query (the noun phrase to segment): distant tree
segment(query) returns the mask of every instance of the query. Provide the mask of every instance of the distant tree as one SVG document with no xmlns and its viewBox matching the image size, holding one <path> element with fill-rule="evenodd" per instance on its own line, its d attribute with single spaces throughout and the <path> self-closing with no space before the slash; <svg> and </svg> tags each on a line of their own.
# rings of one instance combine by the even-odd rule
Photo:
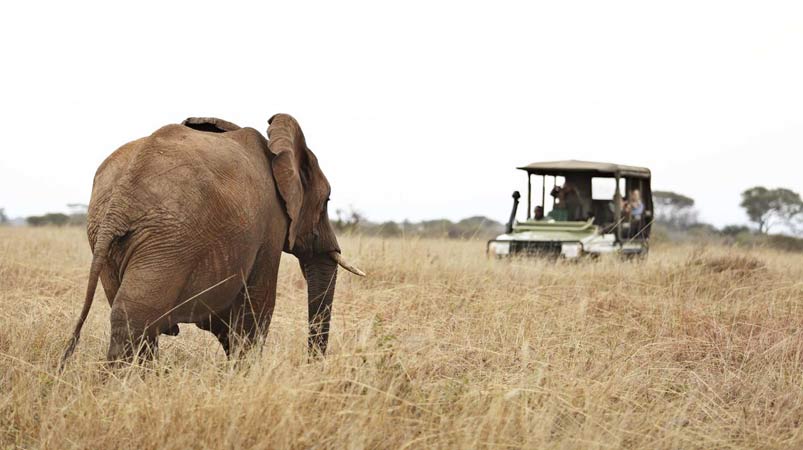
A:
<svg viewBox="0 0 803 450">
<path fill-rule="evenodd" d="M 459 237 L 460 233 L 454 223 L 447 219 L 438 219 L 434 220 L 423 221 L 419 223 L 420 230 L 422 235 L 428 237 L 443 237 L 454 238 Z"/>
<path fill-rule="evenodd" d="M 86 225 L 87 221 L 87 217 L 88 217 L 86 213 L 71 213 L 69 216 L 69 220 L 68 224 L 72 226 L 82 226 Z"/>
<path fill-rule="evenodd" d="M 798 193 L 785 188 L 769 189 L 761 186 L 757 186 L 746 190 L 742 194 L 742 201 L 740 205 L 744 208 L 751 222 L 757 225 L 759 233 L 766 234 L 773 226 L 784 225 L 795 231 L 803 214 L 803 201 Z"/>
<path fill-rule="evenodd" d="M 737 236 L 737 235 L 750 232 L 750 228 L 744 225 L 727 225 L 721 229 L 721 234 L 728 236 Z"/>
<path fill-rule="evenodd" d="M 34 226 L 41 226 L 45 225 L 44 218 L 44 216 L 30 216 L 26 218 L 26 221 L 29 225 Z"/>
<path fill-rule="evenodd" d="M 380 223 L 371 222 L 359 215 L 359 228 L 353 231 L 371 236 L 391 237 L 404 235 L 410 237 L 414 236 L 434 238 L 485 239 L 496 236 L 503 232 L 504 226 L 498 222 L 483 216 L 478 216 L 467 218 L 455 223 L 447 219 L 440 219 L 417 222 L 412 222 L 406 218 L 403 222 L 387 221 Z M 334 226 L 340 231 L 353 229 L 352 218 L 340 211 L 340 220 L 332 219 Z"/>
<path fill-rule="evenodd" d="M 710 224 L 702 222 L 696 222 L 687 228 L 688 232 L 693 233 L 699 235 L 703 235 L 714 236 L 720 233 L 718 229 L 714 226 Z"/>
<path fill-rule="evenodd" d="M 42 216 L 31 216 L 26 219 L 27 223 L 32 226 L 38 226 L 51 225 L 62 226 L 68 223 L 70 218 L 68 215 L 61 213 L 48 213 Z"/>
<path fill-rule="evenodd" d="M 400 226 L 395 222 L 391 221 L 387 221 L 379 225 L 378 234 L 384 237 L 391 237 L 398 236 L 402 234 L 402 230 Z"/>
<path fill-rule="evenodd" d="M 66 225 L 69 220 L 69 216 L 65 214 L 61 213 L 49 213 L 44 215 L 47 222 L 53 225 L 60 226 Z"/>
<path fill-rule="evenodd" d="M 499 222 L 484 216 L 473 216 L 468 218 L 463 219 L 458 222 L 458 225 L 465 227 L 472 228 L 481 228 L 489 226 L 502 226 Z"/>
<path fill-rule="evenodd" d="M 4 209 L 5 208 L 0 208 L 0 224 L 6 225 L 9 221 Z"/>
<path fill-rule="evenodd" d="M 656 222 L 663 223 L 669 227 L 683 229 L 688 228 L 697 222 L 697 212 L 694 208 L 695 200 L 684 195 L 669 191 L 653 191 L 653 197 L 655 212 Z"/>
<path fill-rule="evenodd" d="M 500 234 L 504 231 L 504 225 L 494 220 L 484 216 L 474 216 L 459 221 L 456 226 L 462 237 L 466 238 L 483 237 L 481 238 L 493 237 Z"/>
</svg>

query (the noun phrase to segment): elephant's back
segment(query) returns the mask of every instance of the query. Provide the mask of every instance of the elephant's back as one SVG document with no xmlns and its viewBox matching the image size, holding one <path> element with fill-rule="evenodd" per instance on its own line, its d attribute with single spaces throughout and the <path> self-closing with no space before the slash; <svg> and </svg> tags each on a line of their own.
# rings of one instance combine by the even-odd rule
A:
<svg viewBox="0 0 803 450">
<path fill-rule="evenodd" d="M 268 172 L 267 157 L 224 134 L 197 131 L 180 125 L 172 125 L 158 130 L 142 144 L 130 167 L 132 188 L 137 192 L 141 203 L 157 203 L 158 207 L 168 211 L 180 220 L 186 221 L 196 227 L 226 218 L 231 218 L 245 226 L 262 201 L 263 191 L 273 188 L 273 181 Z"/>
<path fill-rule="evenodd" d="M 253 237 L 264 233 L 258 220 L 275 189 L 266 154 L 261 148 L 267 145 L 256 130 L 246 128 L 226 133 L 215 133 L 198 131 L 182 125 L 169 125 L 159 129 L 151 135 L 124 145 L 107 158 L 97 171 L 90 206 L 90 237 L 93 223 L 98 223 L 103 219 L 114 191 L 115 207 L 131 220 L 144 226 L 188 230 L 194 233 L 244 234 Z M 138 228 L 136 223 L 130 223 L 132 228 Z"/>
</svg>

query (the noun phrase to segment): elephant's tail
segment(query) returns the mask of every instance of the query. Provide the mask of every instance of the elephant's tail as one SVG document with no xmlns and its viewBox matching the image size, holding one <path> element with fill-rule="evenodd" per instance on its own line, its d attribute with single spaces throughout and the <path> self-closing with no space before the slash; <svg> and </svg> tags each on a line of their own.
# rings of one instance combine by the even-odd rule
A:
<svg viewBox="0 0 803 450">
<path fill-rule="evenodd" d="M 95 244 L 93 251 L 93 257 L 91 265 L 88 284 L 82 311 L 69 342 L 62 357 L 59 367 L 59 371 L 63 370 L 66 361 L 74 351 L 79 340 L 82 328 L 90 310 L 93 300 L 101 270 L 105 264 L 111 243 L 114 238 L 114 234 L 110 227 L 102 226 Z"/>
</svg>

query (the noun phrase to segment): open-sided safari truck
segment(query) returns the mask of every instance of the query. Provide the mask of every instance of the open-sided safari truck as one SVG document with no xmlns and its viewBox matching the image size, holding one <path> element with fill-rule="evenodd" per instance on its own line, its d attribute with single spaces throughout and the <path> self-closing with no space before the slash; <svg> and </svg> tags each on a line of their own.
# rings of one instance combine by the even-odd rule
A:
<svg viewBox="0 0 803 450">
<path fill-rule="evenodd" d="M 630 256 L 644 255 L 648 252 L 650 231 L 653 215 L 653 207 L 650 170 L 646 168 L 607 163 L 569 160 L 535 163 L 517 168 L 527 173 L 527 205 L 526 220 L 516 221 L 520 195 L 518 191 L 513 193 L 513 208 L 504 234 L 488 242 L 487 253 L 498 257 L 517 256 L 546 256 L 574 258 L 584 255 L 595 255 L 614 253 Z"/>
</svg>

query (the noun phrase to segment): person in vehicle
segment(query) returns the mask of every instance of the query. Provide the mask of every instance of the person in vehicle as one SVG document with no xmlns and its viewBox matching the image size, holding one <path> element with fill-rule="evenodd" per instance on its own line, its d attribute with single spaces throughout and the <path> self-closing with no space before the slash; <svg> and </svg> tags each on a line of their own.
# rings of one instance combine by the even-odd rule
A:
<svg viewBox="0 0 803 450">
<path fill-rule="evenodd" d="M 640 190 L 634 188 L 630 193 L 628 200 L 624 206 L 624 210 L 631 220 L 637 221 L 641 220 L 642 216 L 644 213 L 644 206 L 641 200 Z"/>
<path fill-rule="evenodd" d="M 548 213 L 547 217 L 552 220 L 560 222 L 563 221 L 568 221 L 568 211 L 562 204 L 558 203 L 559 204 L 555 204 L 554 208 Z"/>
<path fill-rule="evenodd" d="M 554 205 L 552 210 L 548 213 L 547 217 L 552 220 L 557 221 L 568 221 L 568 212 L 566 208 L 565 201 L 565 196 L 563 192 L 563 188 L 560 186 L 556 186 L 551 190 L 550 194 L 554 199 Z"/>
<path fill-rule="evenodd" d="M 561 203 L 565 205 L 568 217 L 567 220 L 573 221 L 584 220 L 583 213 L 583 203 L 578 191 L 572 183 L 565 182 L 560 192 L 561 199 Z"/>
<path fill-rule="evenodd" d="M 609 209 L 612 214 L 616 212 L 617 198 L 617 193 L 615 193 L 612 198 L 608 205 Z M 622 214 L 624 214 L 626 202 L 624 197 L 619 196 L 618 199 L 619 208 Z"/>
<path fill-rule="evenodd" d="M 544 215 L 543 206 L 539 205 L 535 207 L 534 212 L 534 220 L 539 221 L 543 220 L 544 219 Z"/>
</svg>

